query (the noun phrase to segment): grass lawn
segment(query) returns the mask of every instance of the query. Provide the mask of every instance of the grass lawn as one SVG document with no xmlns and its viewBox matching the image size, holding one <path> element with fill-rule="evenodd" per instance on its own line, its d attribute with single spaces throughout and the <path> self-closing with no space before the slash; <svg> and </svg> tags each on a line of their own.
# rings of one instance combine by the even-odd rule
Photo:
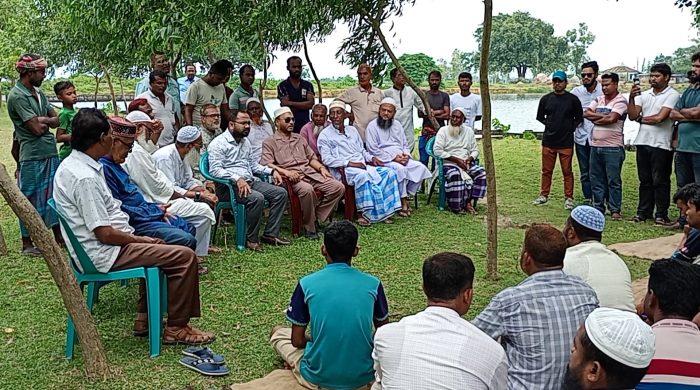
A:
<svg viewBox="0 0 700 390">
<path fill-rule="evenodd" d="M 138 388 L 210 388 L 253 379 L 264 375 L 280 364 L 266 341 L 272 325 L 284 323 L 284 313 L 297 280 L 302 276 L 321 268 L 323 264 L 318 242 L 296 239 L 293 245 L 284 249 L 268 248 L 263 254 L 239 253 L 233 250 L 233 229 L 228 237 L 229 247 L 223 254 L 210 257 L 208 263 L 210 273 L 201 279 L 203 317 L 193 322 L 196 326 L 216 332 L 218 339 L 210 347 L 225 356 L 232 373 L 223 379 L 208 379 L 178 365 L 181 348 L 165 347 L 158 359 L 148 359 L 147 340 L 130 336 L 137 292 L 134 282 L 126 289 L 111 284 L 104 288 L 94 314 L 112 366 L 118 369 L 117 376 L 105 382 L 90 383 L 84 379 L 82 356 L 78 347 L 74 361 L 63 359 L 65 336 L 66 313 L 55 285 L 43 260 L 19 256 L 19 234 L 16 219 L 5 202 L 0 200 L 0 222 L 12 253 L 1 260 L 0 285 L 4 287 L 0 299 L 0 343 L 5 351 L 0 356 L 3 388 L 93 388 L 97 389 Z M 434 203 L 427 207 L 422 196 L 419 209 L 410 220 L 398 219 L 394 225 L 378 225 L 360 230 L 360 253 L 353 265 L 382 278 L 388 296 L 392 321 L 421 310 L 425 302 L 421 289 L 420 267 L 425 257 L 440 251 L 458 251 L 472 256 L 477 268 L 474 303 L 467 317 L 471 318 L 482 310 L 496 292 L 518 283 L 525 277 L 518 265 L 524 225 L 535 222 L 547 222 L 561 227 L 568 216 L 563 204 L 561 172 L 555 174 L 552 199 L 548 205 L 537 207 L 531 205 L 539 190 L 540 147 L 537 140 L 505 139 L 494 142 L 497 165 L 499 214 L 513 223 L 499 230 L 499 281 L 485 279 L 485 204 L 480 204 L 480 216 L 456 216 L 448 212 L 438 212 Z M 633 225 L 629 222 L 608 221 L 603 241 L 611 243 L 652 238 L 668 233 L 650 224 Z M 629 152 L 624 167 L 623 215 L 633 216 L 637 201 L 635 157 Z M 11 172 L 15 168 L 10 156 L 11 132 L 6 112 L 0 110 L 0 160 Z M 634 280 L 646 274 L 648 262 L 635 258 L 626 258 Z M 289 220 L 282 233 L 289 236 Z"/>
</svg>

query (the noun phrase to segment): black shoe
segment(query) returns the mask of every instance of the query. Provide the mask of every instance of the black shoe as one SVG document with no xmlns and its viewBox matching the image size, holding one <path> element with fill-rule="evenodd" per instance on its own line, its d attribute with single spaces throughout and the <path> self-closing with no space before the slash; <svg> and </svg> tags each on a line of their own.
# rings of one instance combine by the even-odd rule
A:
<svg viewBox="0 0 700 390">
<path fill-rule="evenodd" d="M 262 242 L 269 245 L 277 246 L 281 246 L 290 245 L 291 241 L 276 237 L 264 236 L 264 234 L 261 238 L 261 242 Z"/>
<path fill-rule="evenodd" d="M 634 217 L 630 219 L 631 222 L 636 223 L 642 223 L 646 221 L 648 219 L 639 215 L 635 215 Z"/>
<path fill-rule="evenodd" d="M 656 218 L 655 219 L 655 225 L 665 226 L 671 223 L 670 219 L 667 217 L 658 217 Z"/>
<path fill-rule="evenodd" d="M 317 232 L 312 232 L 305 230 L 304 231 L 304 235 L 307 239 L 312 240 L 318 240 L 319 238 L 319 236 Z"/>
</svg>

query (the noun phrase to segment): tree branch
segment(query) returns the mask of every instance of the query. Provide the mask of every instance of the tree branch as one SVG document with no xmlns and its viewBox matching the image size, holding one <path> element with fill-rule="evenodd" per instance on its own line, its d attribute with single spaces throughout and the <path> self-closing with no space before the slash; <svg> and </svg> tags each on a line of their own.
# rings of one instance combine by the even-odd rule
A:
<svg viewBox="0 0 700 390">
<path fill-rule="evenodd" d="M 322 89 L 321 84 L 314 67 L 310 59 L 308 52 L 306 37 L 304 36 L 302 39 L 303 47 L 305 58 L 307 62 L 317 85 L 318 93 L 318 99 L 320 105 L 322 102 Z"/>
</svg>

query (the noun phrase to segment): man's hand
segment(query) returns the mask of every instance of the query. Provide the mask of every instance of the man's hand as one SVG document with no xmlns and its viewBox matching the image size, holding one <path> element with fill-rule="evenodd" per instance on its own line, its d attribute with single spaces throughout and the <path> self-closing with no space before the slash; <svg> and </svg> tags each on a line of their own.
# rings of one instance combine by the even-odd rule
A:
<svg viewBox="0 0 700 390">
<path fill-rule="evenodd" d="M 152 132 L 156 133 L 160 133 L 164 129 L 164 125 L 160 119 L 154 119 L 152 122 Z"/>
<path fill-rule="evenodd" d="M 162 239 L 144 236 L 134 236 L 135 242 L 135 243 L 150 244 L 167 244 Z"/>
<path fill-rule="evenodd" d="M 635 97 L 641 95 L 641 88 L 639 85 L 635 85 L 631 88 L 630 93 L 630 100 Z"/>
<path fill-rule="evenodd" d="M 200 197 L 206 202 L 212 205 L 216 205 L 218 202 L 218 197 L 213 193 L 206 191 L 200 193 Z"/>
<path fill-rule="evenodd" d="M 329 171 L 325 166 L 321 166 L 319 173 L 325 178 L 330 178 L 332 177 Z"/>
<path fill-rule="evenodd" d="M 299 182 L 302 178 L 302 177 L 298 172 L 287 170 L 286 169 L 283 173 L 286 178 L 293 184 L 295 184 Z"/>
<path fill-rule="evenodd" d="M 384 163 L 376 157 L 372 157 L 372 159 L 370 163 L 370 165 L 380 167 L 384 166 Z"/>
<path fill-rule="evenodd" d="M 272 175 L 273 181 L 274 185 L 278 185 L 282 184 L 283 180 L 282 176 L 276 171 L 273 171 Z"/>
<path fill-rule="evenodd" d="M 251 193 L 251 189 L 249 184 L 242 178 L 239 178 L 236 183 L 239 197 L 244 198 L 245 198 Z M 276 172 L 274 172 L 273 174 L 273 178 L 274 176 Z"/>
<path fill-rule="evenodd" d="M 350 167 L 362 169 L 366 169 L 366 165 L 364 163 L 360 162 L 355 162 L 351 161 L 348 163 L 348 167 Z"/>
<path fill-rule="evenodd" d="M 167 210 L 171 205 L 168 203 L 164 204 L 159 204 L 158 206 L 161 211 L 165 214 L 167 213 Z"/>
</svg>

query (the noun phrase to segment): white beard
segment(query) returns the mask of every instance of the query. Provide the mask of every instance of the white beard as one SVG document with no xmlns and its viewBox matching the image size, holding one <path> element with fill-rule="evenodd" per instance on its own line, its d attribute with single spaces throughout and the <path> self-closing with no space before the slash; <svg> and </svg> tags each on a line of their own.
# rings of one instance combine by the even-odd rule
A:
<svg viewBox="0 0 700 390">
<path fill-rule="evenodd" d="M 199 165 L 200 156 L 200 152 L 197 150 L 193 148 L 188 152 L 183 160 L 183 162 L 191 167 L 198 167 Z"/>
<path fill-rule="evenodd" d="M 449 136 L 453 138 L 457 138 L 461 133 L 462 131 L 462 127 L 460 126 L 456 127 L 452 125 L 448 125 L 448 132 Z"/>
<path fill-rule="evenodd" d="M 137 137 L 136 142 L 144 149 L 150 154 L 154 153 L 157 149 L 158 151 L 158 146 L 154 144 L 151 140 L 146 138 L 146 134 L 142 133 L 138 136 Z"/>
<path fill-rule="evenodd" d="M 314 125 L 313 132 L 313 134 L 317 137 L 324 128 L 324 126 L 320 126 Z"/>
</svg>

